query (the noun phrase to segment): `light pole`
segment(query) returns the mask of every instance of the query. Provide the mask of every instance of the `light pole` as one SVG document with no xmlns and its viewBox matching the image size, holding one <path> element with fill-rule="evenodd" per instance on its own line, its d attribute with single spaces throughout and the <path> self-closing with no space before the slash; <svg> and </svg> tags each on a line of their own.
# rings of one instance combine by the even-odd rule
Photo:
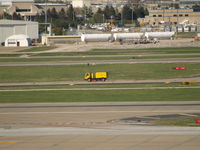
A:
<svg viewBox="0 0 200 150">
<path fill-rule="evenodd" d="M 121 14 L 121 24 L 123 24 L 123 9 L 122 7 Z"/>
<path fill-rule="evenodd" d="M 132 25 L 133 23 L 133 13 L 134 11 L 133 2 L 131 2 L 131 6 L 132 14 L 131 13 Z"/>
<path fill-rule="evenodd" d="M 45 0 L 45 35 L 47 32 L 47 25 L 46 27 L 47 21 L 47 0 Z"/>
</svg>

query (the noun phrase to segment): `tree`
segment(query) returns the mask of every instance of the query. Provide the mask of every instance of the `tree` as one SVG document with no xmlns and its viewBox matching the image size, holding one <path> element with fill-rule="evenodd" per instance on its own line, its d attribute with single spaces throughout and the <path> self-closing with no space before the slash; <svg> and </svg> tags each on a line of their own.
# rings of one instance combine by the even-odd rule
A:
<svg viewBox="0 0 200 150">
<path fill-rule="evenodd" d="M 99 14 L 103 14 L 103 12 L 101 8 L 98 8 L 97 13 Z"/>
<path fill-rule="evenodd" d="M 6 12 L 4 12 L 2 16 L 3 16 L 4 19 L 12 19 L 12 15 L 11 15 Z"/>
<path fill-rule="evenodd" d="M 116 12 L 114 8 L 112 7 L 114 6 L 110 6 L 109 8 L 108 4 L 103 11 L 103 13 L 106 19 L 110 19 L 111 17 L 115 18 L 116 16 Z"/>
<path fill-rule="evenodd" d="M 131 20 L 132 18 L 132 12 L 131 8 L 127 5 L 125 5 L 122 10 L 123 19 L 127 20 Z"/>
<path fill-rule="evenodd" d="M 144 18 L 145 16 L 145 11 L 143 7 L 139 7 L 135 8 L 135 11 L 137 18 Z"/>
<path fill-rule="evenodd" d="M 200 12 L 200 5 L 199 5 L 195 4 L 197 5 L 192 6 L 192 8 L 194 11 L 195 12 Z"/>
<path fill-rule="evenodd" d="M 170 6 L 171 7 L 176 8 L 174 9 L 179 9 L 180 8 L 179 4 L 175 3 L 171 3 Z"/>
<path fill-rule="evenodd" d="M 47 16 L 48 20 L 51 20 L 52 16 L 51 18 L 51 10 L 49 8 L 47 11 Z"/>
<path fill-rule="evenodd" d="M 63 7 L 59 13 L 59 18 L 64 19 L 66 18 L 66 13 L 64 9 Z"/>
<path fill-rule="evenodd" d="M 68 20 L 72 20 L 71 21 L 75 19 L 75 14 L 74 9 L 72 5 L 70 5 L 67 11 L 67 16 Z"/>
<path fill-rule="evenodd" d="M 92 18 L 92 22 L 95 23 L 102 23 L 103 21 L 103 14 L 97 13 L 95 13 Z"/>
<path fill-rule="evenodd" d="M 12 16 L 13 20 L 22 20 L 22 19 L 21 15 L 16 13 L 15 11 Z"/>
<path fill-rule="evenodd" d="M 109 19 L 110 15 L 109 12 L 110 14 L 109 10 L 110 12 L 108 4 L 104 9 L 104 11 L 103 12 L 106 19 Z"/>
<path fill-rule="evenodd" d="M 55 8 L 52 8 L 52 11 L 51 9 L 50 14 L 51 18 L 56 19 L 58 18 L 58 14 Z"/>
<path fill-rule="evenodd" d="M 115 17 L 116 16 L 116 12 L 114 8 L 113 7 L 112 5 L 109 9 L 109 15 Z"/>
<path fill-rule="evenodd" d="M 87 13 L 87 17 L 91 18 L 93 16 L 93 12 L 91 7 L 90 6 Z"/>
<path fill-rule="evenodd" d="M 45 12 L 43 11 L 39 14 L 38 12 L 36 15 L 34 20 L 40 22 L 44 22 L 45 18 Z"/>
</svg>

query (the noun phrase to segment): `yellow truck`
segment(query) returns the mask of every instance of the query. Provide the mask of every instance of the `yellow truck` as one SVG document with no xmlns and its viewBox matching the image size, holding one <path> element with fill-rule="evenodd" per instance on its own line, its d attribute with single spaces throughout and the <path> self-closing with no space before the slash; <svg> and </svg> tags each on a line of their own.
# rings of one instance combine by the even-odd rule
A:
<svg viewBox="0 0 200 150">
<path fill-rule="evenodd" d="M 108 77 L 108 72 L 96 72 L 94 73 L 86 73 L 84 77 L 84 79 L 90 82 L 95 81 L 100 81 L 98 80 L 102 81 L 106 81 L 106 80 Z"/>
</svg>

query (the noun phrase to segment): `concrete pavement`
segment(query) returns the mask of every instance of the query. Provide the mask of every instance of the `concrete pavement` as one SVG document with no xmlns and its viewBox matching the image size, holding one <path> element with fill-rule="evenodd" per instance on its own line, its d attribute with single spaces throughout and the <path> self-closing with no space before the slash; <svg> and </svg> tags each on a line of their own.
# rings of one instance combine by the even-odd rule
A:
<svg viewBox="0 0 200 150">
<path fill-rule="evenodd" d="M 140 126 L 122 125 L 112 122 L 112 120 L 136 116 L 143 116 L 157 114 L 186 113 L 200 113 L 200 102 L 187 102 L 137 102 L 133 103 L 129 102 L 125 103 L 58 103 L 50 104 L 52 103 L 34 104 L 0 104 L 0 150 L 20 150 L 24 149 L 33 150 L 39 149 L 44 150 L 64 150 L 68 149 L 73 150 L 141 150 L 153 149 L 154 150 L 199 150 L 200 142 L 200 127 L 193 128 L 189 127 L 171 127 L 149 126 Z"/>
</svg>

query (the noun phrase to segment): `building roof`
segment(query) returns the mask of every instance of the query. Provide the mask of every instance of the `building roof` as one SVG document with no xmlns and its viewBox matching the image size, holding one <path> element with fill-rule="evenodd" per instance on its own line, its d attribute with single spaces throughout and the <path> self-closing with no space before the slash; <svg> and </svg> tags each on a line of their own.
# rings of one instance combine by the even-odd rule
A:
<svg viewBox="0 0 200 150">
<path fill-rule="evenodd" d="M 17 24 L 38 24 L 38 22 L 29 21 L 17 20 L 11 20 L 4 19 L 0 20 L 0 25 L 4 25 Z"/>
<path fill-rule="evenodd" d="M 13 35 L 7 38 L 6 40 L 9 39 L 18 39 L 16 40 L 24 39 L 28 39 L 30 38 L 26 35 L 22 34 L 17 34 L 19 35 Z"/>
</svg>

